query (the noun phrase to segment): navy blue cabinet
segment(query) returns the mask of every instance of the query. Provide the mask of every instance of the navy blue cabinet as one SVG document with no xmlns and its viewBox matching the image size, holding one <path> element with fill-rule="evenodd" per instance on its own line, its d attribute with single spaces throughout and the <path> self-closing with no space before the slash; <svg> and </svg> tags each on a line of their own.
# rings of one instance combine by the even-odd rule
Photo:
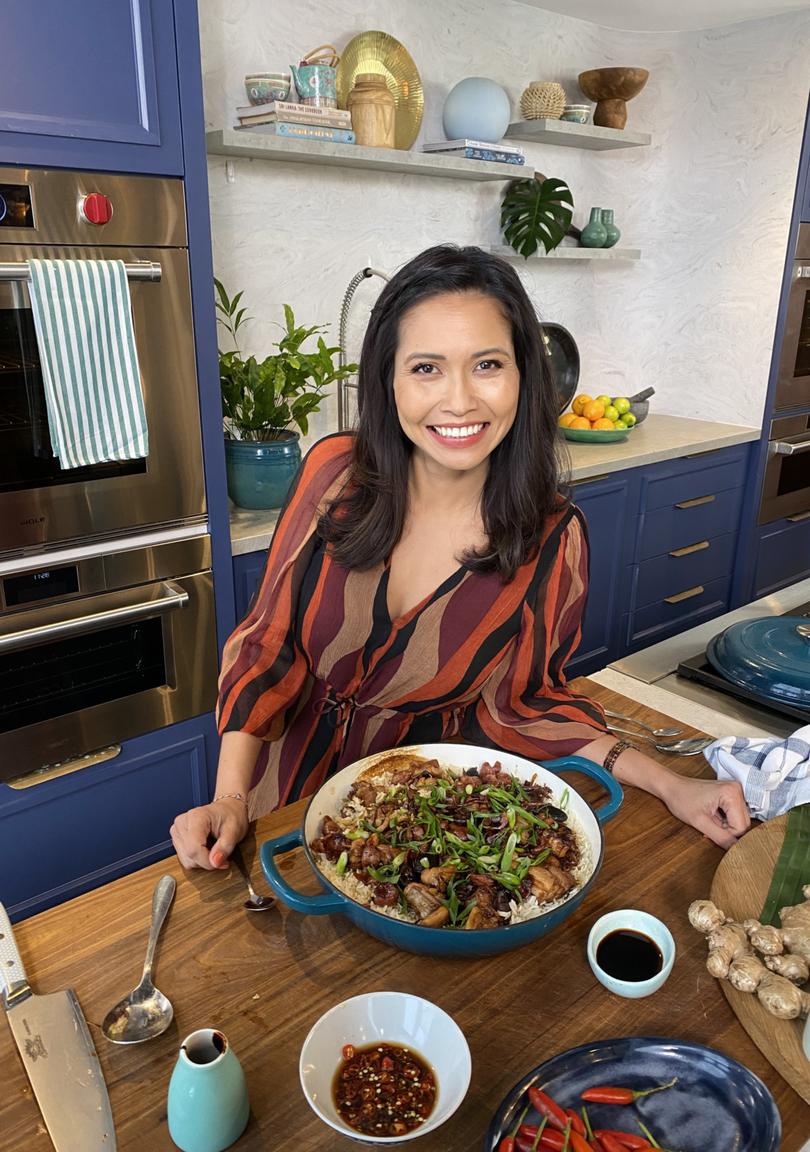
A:
<svg viewBox="0 0 810 1152">
<path fill-rule="evenodd" d="M 31 915 L 166 856 L 173 851 L 168 829 L 177 813 L 208 801 L 215 777 L 218 742 L 212 715 L 208 714 L 126 743 L 117 757 L 19 790 L 0 784 L 0 898 L 13 920 Z"/>
<path fill-rule="evenodd" d="M 168 0 L 84 0 L 79 6 L 60 0 L 39 0 L 31 4 L 20 3 L 4 5 L 0 78 L 0 164 L 120 171 L 173 175 L 183 173 L 180 109 L 173 4 Z"/>
<path fill-rule="evenodd" d="M 263 550 L 255 552 L 234 556 L 233 561 L 234 589 L 236 616 L 237 621 L 242 620 L 247 612 L 251 601 L 260 583 L 267 557 L 267 550 Z"/>
<path fill-rule="evenodd" d="M 763 597 L 797 581 L 810 577 L 810 513 L 803 516 L 780 520 L 759 529 L 757 562 L 754 580 L 753 599 Z"/>
</svg>

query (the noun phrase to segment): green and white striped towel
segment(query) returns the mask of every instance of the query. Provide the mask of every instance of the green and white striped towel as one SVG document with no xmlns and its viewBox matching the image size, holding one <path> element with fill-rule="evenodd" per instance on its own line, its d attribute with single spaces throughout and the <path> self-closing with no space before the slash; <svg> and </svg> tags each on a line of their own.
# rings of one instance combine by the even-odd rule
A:
<svg viewBox="0 0 810 1152">
<path fill-rule="evenodd" d="M 142 458 L 148 456 L 148 433 L 131 312 L 130 292 L 123 261 L 65 260 L 33 260 L 29 260 L 30 296 L 39 351 L 52 446 L 63 470 L 110 461 Z"/>
</svg>

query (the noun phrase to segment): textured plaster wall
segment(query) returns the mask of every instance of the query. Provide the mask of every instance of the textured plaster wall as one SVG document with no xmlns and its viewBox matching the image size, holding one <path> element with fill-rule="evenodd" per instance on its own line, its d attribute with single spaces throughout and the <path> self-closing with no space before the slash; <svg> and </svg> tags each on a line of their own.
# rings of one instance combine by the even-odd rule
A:
<svg viewBox="0 0 810 1152">
<path fill-rule="evenodd" d="M 582 357 L 581 391 L 617 394 L 655 385 L 658 411 L 758 426 L 762 415 L 810 73 L 810 13 L 806 12 L 694 33 L 635 33 L 610 30 L 509 0 L 380 0 L 362 5 L 336 0 L 327 8 L 307 0 L 285 6 L 261 0 L 200 0 L 207 128 L 232 124 L 234 106 L 245 102 L 242 76 L 252 70 L 279 69 L 327 40 L 341 48 L 361 30 L 381 29 L 403 41 L 418 65 L 425 89 L 425 116 L 419 142 L 441 138 L 441 105 L 450 87 L 467 75 L 487 75 L 505 86 L 517 111 L 520 92 L 531 79 L 559 79 L 573 99 L 581 99 L 575 78 L 583 68 L 627 64 L 647 67 L 652 74 L 646 88 L 630 105 L 629 127 L 653 133 L 652 147 L 604 153 L 526 144 L 527 157 L 540 171 L 566 179 L 575 194 L 575 223 L 585 224 L 591 204 L 613 207 L 626 245 L 642 248 L 642 262 L 611 265 L 533 261 L 517 265 L 542 317 L 564 324 L 575 335 Z M 424 247 L 441 242 L 498 245 L 500 185 L 247 160 L 209 158 L 209 181 L 215 269 L 231 292 L 241 288 L 255 318 L 245 337 L 246 350 L 263 354 L 276 336 L 282 301 L 292 304 L 301 323 L 327 323 L 336 343 L 340 302 L 350 278 L 367 263 L 391 272 Z M 377 279 L 364 282 L 354 299 L 349 328 L 348 355 L 356 356 L 369 309 L 382 283 Z M 331 397 L 310 430 L 315 437 L 336 428 L 336 404 Z"/>
</svg>

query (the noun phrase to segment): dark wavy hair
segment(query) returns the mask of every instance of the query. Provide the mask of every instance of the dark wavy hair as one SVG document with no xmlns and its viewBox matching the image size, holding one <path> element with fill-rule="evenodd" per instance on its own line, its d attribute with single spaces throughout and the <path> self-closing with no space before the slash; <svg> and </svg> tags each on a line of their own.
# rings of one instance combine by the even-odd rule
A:
<svg viewBox="0 0 810 1152">
<path fill-rule="evenodd" d="M 426 250 L 402 267 L 383 289 L 371 314 L 362 349 L 358 378 L 358 419 L 349 479 L 343 491 L 321 518 L 318 532 L 330 543 L 334 557 L 349 568 L 366 569 L 388 558 L 402 534 L 407 511 L 409 466 L 412 444 L 400 427 L 393 391 L 393 373 L 401 320 L 408 310 L 430 298 L 459 293 L 479 293 L 496 300 L 510 325 L 520 383 L 517 411 L 513 427 L 493 451 L 480 505 L 489 546 L 460 558 L 473 571 L 497 571 L 505 581 L 513 577 L 518 567 L 529 559 L 538 544 L 544 521 L 556 504 L 558 487 L 557 436 L 557 398 L 535 311 L 515 270 L 505 261 L 478 248 L 441 245 Z"/>
</svg>

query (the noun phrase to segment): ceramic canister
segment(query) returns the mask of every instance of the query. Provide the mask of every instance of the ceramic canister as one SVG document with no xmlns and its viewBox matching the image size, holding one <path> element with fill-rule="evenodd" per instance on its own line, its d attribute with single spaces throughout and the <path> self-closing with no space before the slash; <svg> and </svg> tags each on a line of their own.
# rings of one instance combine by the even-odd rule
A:
<svg viewBox="0 0 810 1152">
<path fill-rule="evenodd" d="M 383 75 L 372 73 L 357 74 L 354 85 L 347 98 L 347 106 L 350 111 L 357 144 L 375 147 L 395 148 L 396 110 L 396 103 Z"/>
<path fill-rule="evenodd" d="M 168 1123 L 171 1139 L 184 1152 L 222 1152 L 236 1141 L 245 1129 L 249 1115 L 249 1104 L 246 1084 L 242 1067 L 224 1035 L 216 1029 L 206 1028 L 191 1033 L 183 1042 L 170 1081 L 168 1093 Z"/>
</svg>

